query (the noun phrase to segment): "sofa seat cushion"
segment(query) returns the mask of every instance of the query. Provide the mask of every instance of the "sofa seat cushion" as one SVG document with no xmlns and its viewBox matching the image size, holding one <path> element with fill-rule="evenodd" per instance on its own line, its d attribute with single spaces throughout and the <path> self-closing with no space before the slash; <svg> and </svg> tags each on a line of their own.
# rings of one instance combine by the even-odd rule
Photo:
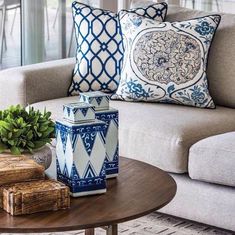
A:
<svg viewBox="0 0 235 235">
<path fill-rule="evenodd" d="M 194 179 L 211 183 L 216 183 L 229 186 L 235 186 L 235 144 L 234 146 L 235 140 L 235 132 L 227 133 L 210 137 L 202 140 L 193 145 L 190 149 L 189 156 L 189 174 L 192 179 Z"/>
<path fill-rule="evenodd" d="M 170 172 L 183 173 L 188 171 L 188 155 L 189 149 L 192 145 L 200 140 L 213 135 L 224 133 L 230 131 L 235 131 L 235 109 L 220 107 L 212 110 L 176 105 L 152 103 L 138 103 L 119 101 L 111 101 L 110 106 L 119 110 L 119 117 L 120 127 L 119 131 L 120 147 L 120 155 L 131 158 L 144 161 Z M 52 112 L 53 119 L 62 118 L 62 105 L 66 103 L 79 101 L 77 97 L 67 97 L 60 99 L 45 101 L 32 105 L 42 110 L 46 107 L 48 111 Z"/>
</svg>

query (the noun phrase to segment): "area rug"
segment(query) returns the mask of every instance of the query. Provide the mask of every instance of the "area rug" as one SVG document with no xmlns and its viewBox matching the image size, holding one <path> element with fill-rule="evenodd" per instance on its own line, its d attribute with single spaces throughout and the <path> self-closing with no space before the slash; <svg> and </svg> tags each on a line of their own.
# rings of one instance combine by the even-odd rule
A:
<svg viewBox="0 0 235 235">
<path fill-rule="evenodd" d="M 119 233 L 117 234 L 124 235 L 151 235 L 155 234 L 166 235 L 235 235 L 235 233 L 216 228 L 207 225 L 201 224 L 183 219 L 170 216 L 154 212 L 154 213 L 138 219 L 124 223 L 119 225 Z M 41 233 L 41 235 L 84 235 L 84 231 L 75 231 L 71 232 L 51 233 Z M 100 229 L 96 229 L 95 235 L 105 235 L 104 230 Z M 1 235 L 8 235 L 10 234 L 2 233 Z"/>
</svg>

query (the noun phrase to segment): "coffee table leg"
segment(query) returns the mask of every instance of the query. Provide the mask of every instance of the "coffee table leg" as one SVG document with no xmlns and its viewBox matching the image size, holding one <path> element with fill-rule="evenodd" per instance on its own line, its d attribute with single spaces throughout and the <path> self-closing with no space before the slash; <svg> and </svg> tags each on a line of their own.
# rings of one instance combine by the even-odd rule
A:
<svg viewBox="0 0 235 235">
<path fill-rule="evenodd" d="M 106 229 L 106 235 L 118 235 L 118 226 L 116 223 L 115 225 L 111 225 L 106 227 L 102 227 L 105 231 Z M 95 235 L 95 229 L 93 228 L 89 228 L 91 229 L 85 229 L 85 235 Z"/>
<path fill-rule="evenodd" d="M 108 232 L 105 234 L 110 235 L 118 235 L 118 225 L 116 224 L 114 225 L 112 225 L 108 226 L 106 231 Z"/>
<path fill-rule="evenodd" d="M 85 235 L 95 235 L 95 229 L 93 228 L 89 229 L 86 229 L 85 231 Z"/>
</svg>

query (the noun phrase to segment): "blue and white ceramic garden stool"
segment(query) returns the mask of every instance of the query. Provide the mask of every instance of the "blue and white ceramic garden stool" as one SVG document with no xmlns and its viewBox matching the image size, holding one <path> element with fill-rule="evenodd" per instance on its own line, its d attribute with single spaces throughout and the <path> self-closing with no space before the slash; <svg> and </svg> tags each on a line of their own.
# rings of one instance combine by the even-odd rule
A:
<svg viewBox="0 0 235 235">
<path fill-rule="evenodd" d="M 106 193 L 106 165 L 105 161 L 106 157 L 105 140 L 105 132 L 106 124 L 100 120 L 85 121 L 84 118 L 80 124 L 78 119 L 75 124 L 65 120 L 61 121 L 56 121 L 56 135 L 57 143 L 56 147 L 57 163 L 57 179 L 69 186 L 72 196 L 76 197 L 94 194 Z"/>
</svg>

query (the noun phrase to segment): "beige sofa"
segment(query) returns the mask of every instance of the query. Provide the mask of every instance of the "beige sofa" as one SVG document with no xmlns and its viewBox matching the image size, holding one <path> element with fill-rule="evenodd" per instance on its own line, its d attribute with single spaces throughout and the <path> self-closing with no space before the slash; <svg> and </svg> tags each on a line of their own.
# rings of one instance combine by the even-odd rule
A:
<svg viewBox="0 0 235 235">
<path fill-rule="evenodd" d="M 212 110 L 166 104 L 139 103 L 112 101 L 111 106 L 120 110 L 120 154 L 127 157 L 147 162 L 170 172 L 176 181 L 178 187 L 176 196 L 170 204 L 163 208 L 162 212 L 216 226 L 228 229 L 235 230 L 235 134 L 235 88 L 235 15 L 223 14 L 222 21 L 214 40 L 210 53 L 208 72 L 211 93 L 217 105 L 216 109 Z M 66 59 L 2 71 L 0 75 L 0 109 L 5 108 L 12 104 L 32 105 L 40 109 L 46 108 L 52 112 L 55 119 L 62 116 L 62 104 L 78 101 L 78 97 L 67 97 L 67 90 L 70 84 L 75 59 Z M 206 13 L 171 6 L 169 12 L 167 20 L 176 21 L 207 15 Z"/>
</svg>

